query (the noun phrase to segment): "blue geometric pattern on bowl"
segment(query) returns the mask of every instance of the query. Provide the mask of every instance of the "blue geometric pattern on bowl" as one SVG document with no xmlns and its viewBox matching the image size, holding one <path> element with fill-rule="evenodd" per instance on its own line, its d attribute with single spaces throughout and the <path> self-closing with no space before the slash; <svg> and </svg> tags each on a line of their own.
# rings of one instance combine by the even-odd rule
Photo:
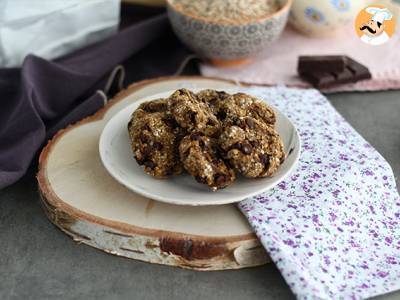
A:
<svg viewBox="0 0 400 300">
<path fill-rule="evenodd" d="M 344 12 L 349 10 L 351 5 L 349 0 L 331 0 L 332 5 L 339 11 Z"/>
<path fill-rule="evenodd" d="M 315 23 L 323 23 L 325 19 L 323 13 L 316 9 L 312 7 L 307 7 L 305 10 L 305 14 L 308 19 L 309 20 Z"/>
</svg>

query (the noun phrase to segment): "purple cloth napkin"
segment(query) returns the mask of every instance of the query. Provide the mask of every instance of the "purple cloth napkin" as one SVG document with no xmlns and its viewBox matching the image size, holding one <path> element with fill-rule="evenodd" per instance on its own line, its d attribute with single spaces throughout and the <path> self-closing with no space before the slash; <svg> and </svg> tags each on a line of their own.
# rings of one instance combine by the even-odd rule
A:
<svg viewBox="0 0 400 300">
<path fill-rule="evenodd" d="M 363 299 L 400 289 L 400 199 L 391 167 L 379 153 L 357 133 L 318 91 L 311 89 L 293 89 L 279 87 L 277 88 L 250 88 L 247 92 L 266 100 L 288 116 L 296 126 L 302 141 L 302 150 L 297 168 L 287 179 L 271 190 L 241 202 L 239 206 L 298 299 Z"/>
<path fill-rule="evenodd" d="M 21 69 L 0 69 L 0 96 L 2 100 L 2 106 L 0 110 L 0 189 L 18 180 L 26 171 L 33 158 L 46 140 L 50 138 L 56 131 L 93 113 L 103 106 L 104 98 L 95 91 L 103 89 L 109 73 L 117 64 L 124 63 L 127 71 L 127 83 L 140 79 L 173 73 L 179 64 L 180 60 L 186 53 L 184 49 L 174 36 L 169 28 L 167 16 L 163 14 L 131 26 L 104 41 L 87 47 L 55 61 L 48 61 L 31 55 L 26 58 Z M 160 49 L 165 49 L 161 56 Z M 162 57 L 164 64 L 159 64 Z"/>
</svg>

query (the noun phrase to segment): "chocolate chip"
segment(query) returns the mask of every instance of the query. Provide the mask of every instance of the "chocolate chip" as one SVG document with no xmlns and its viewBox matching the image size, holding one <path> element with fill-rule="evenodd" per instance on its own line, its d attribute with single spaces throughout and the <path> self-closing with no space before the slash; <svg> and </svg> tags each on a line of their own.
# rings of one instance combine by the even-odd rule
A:
<svg viewBox="0 0 400 300">
<path fill-rule="evenodd" d="M 201 140 L 199 141 L 199 145 L 203 151 L 204 150 L 205 150 L 206 145 L 205 144 L 203 140 Z"/>
<path fill-rule="evenodd" d="M 251 129 L 255 128 L 254 127 L 254 122 L 252 118 L 246 118 L 245 123 L 246 121 L 247 126 Z"/>
<path fill-rule="evenodd" d="M 198 175 L 196 177 L 195 175 L 195 180 L 200 183 L 205 184 L 207 183 L 206 178 L 202 177 Z"/>
<path fill-rule="evenodd" d="M 174 169 L 172 166 L 171 168 L 170 168 L 165 171 L 165 175 L 168 176 L 169 176 L 173 175 L 175 170 Z"/>
<path fill-rule="evenodd" d="M 192 134 L 190 138 L 191 138 L 191 140 L 195 141 L 196 140 L 200 140 L 201 138 L 202 137 L 198 134 Z"/>
<path fill-rule="evenodd" d="M 219 186 L 223 185 L 226 181 L 226 175 L 222 174 L 215 174 L 214 176 L 214 180 L 217 186 Z"/>
<path fill-rule="evenodd" d="M 261 163 L 265 165 L 267 168 L 269 165 L 269 156 L 264 154 L 262 154 L 259 156 L 260 158 Z"/>
<path fill-rule="evenodd" d="M 152 151 L 151 147 L 149 146 L 145 147 L 144 147 L 142 151 L 142 154 L 146 157 L 150 155 Z"/>
<path fill-rule="evenodd" d="M 218 158 L 213 158 L 211 162 L 212 162 L 212 164 L 218 165 L 219 163 L 219 162 Z"/>
<path fill-rule="evenodd" d="M 223 111 L 219 111 L 217 114 L 217 118 L 220 120 L 225 120 L 227 116 L 226 112 Z"/>
<path fill-rule="evenodd" d="M 173 128 L 178 128 L 179 126 L 179 125 L 176 121 L 175 119 L 171 118 L 166 118 L 162 120 L 169 126 Z"/>
<path fill-rule="evenodd" d="M 217 102 L 218 98 L 215 97 L 211 99 L 208 101 L 208 104 L 212 105 L 210 106 L 215 106 L 216 102 Z"/>
<path fill-rule="evenodd" d="M 226 98 L 228 95 L 226 92 L 222 91 L 216 91 L 217 94 L 219 98 Z"/>
<path fill-rule="evenodd" d="M 232 163 L 228 160 L 226 160 L 224 161 L 228 168 L 233 169 L 234 167 Z"/>
<path fill-rule="evenodd" d="M 143 126 L 143 130 L 151 131 L 151 130 L 148 124 L 146 124 Z"/>
<path fill-rule="evenodd" d="M 211 118 L 208 118 L 206 125 L 212 126 L 216 124 L 215 123 Z"/>
<path fill-rule="evenodd" d="M 151 106 L 152 110 L 160 112 L 161 111 L 166 111 L 168 109 L 168 105 L 165 103 L 156 103 Z"/>
<path fill-rule="evenodd" d="M 233 145 L 232 145 L 231 149 L 237 149 L 243 152 L 243 153 L 248 155 L 249 154 L 252 152 L 252 146 L 248 144 L 236 143 Z"/>
<path fill-rule="evenodd" d="M 232 145 L 231 149 L 236 149 L 241 150 L 243 145 L 240 143 L 234 143 L 236 144 Z"/>
<path fill-rule="evenodd" d="M 153 143 L 153 148 L 156 150 L 162 150 L 163 146 L 161 143 L 156 141 L 156 142 Z"/>
<path fill-rule="evenodd" d="M 146 158 L 142 157 L 135 156 L 135 158 L 137 162 L 139 165 L 143 165 L 145 160 L 145 159 Z"/>
<path fill-rule="evenodd" d="M 247 155 L 251 153 L 252 152 L 252 148 L 251 145 L 245 144 L 246 145 L 242 145 L 241 151 L 245 154 L 247 154 Z"/>
<path fill-rule="evenodd" d="M 180 160 L 180 156 L 179 145 L 180 142 L 176 142 L 174 146 L 174 157 L 176 161 L 179 161 Z M 186 153 L 185 155 L 186 157 L 188 153 Z"/>
<path fill-rule="evenodd" d="M 143 143 L 147 143 L 149 141 L 149 137 L 143 134 L 142 133 L 139 137 L 139 140 Z"/>
<path fill-rule="evenodd" d="M 191 121 L 191 122 L 195 123 L 196 121 L 196 117 L 197 113 L 193 111 L 190 111 L 188 114 Z"/>
<path fill-rule="evenodd" d="M 145 166 L 153 170 L 156 166 L 152 161 L 145 161 L 144 164 Z"/>
<path fill-rule="evenodd" d="M 254 141 L 250 141 L 250 144 L 254 147 L 258 147 L 260 144 L 261 143 L 257 140 L 252 140 Z"/>
<path fill-rule="evenodd" d="M 214 154 L 217 158 L 218 159 L 223 159 L 225 152 L 225 151 L 218 146 L 217 146 L 212 149 L 212 150 Z"/>
</svg>

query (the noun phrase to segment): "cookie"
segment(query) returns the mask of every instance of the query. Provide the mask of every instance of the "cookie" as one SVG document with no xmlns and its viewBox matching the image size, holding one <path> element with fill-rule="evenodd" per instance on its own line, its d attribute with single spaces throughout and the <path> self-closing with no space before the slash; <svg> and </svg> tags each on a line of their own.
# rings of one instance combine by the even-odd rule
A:
<svg viewBox="0 0 400 300">
<path fill-rule="evenodd" d="M 277 132 L 271 127 L 258 120 L 251 117 L 241 117 L 236 120 L 236 125 L 228 126 L 222 133 L 219 138 L 219 144 L 223 152 L 224 157 L 228 160 L 233 167 L 244 176 L 252 178 L 271 176 L 278 168 L 283 161 L 285 156 L 282 142 Z"/>
<path fill-rule="evenodd" d="M 157 178 L 164 178 L 181 173 L 183 169 L 179 159 L 178 146 L 179 148 L 179 142 L 183 135 L 182 130 L 167 111 L 153 112 L 144 111 L 143 107 L 135 111 L 128 125 L 128 129 L 131 142 L 131 146 L 137 163 L 144 166 L 144 171 L 149 174 Z"/>
<path fill-rule="evenodd" d="M 135 159 L 139 165 L 143 165 L 146 173 L 158 178 L 163 178 L 178 174 L 185 170 L 199 182 L 208 186 L 214 191 L 228 186 L 233 183 L 236 177 L 235 170 L 247 177 L 253 178 L 271 176 L 278 168 L 285 158 L 282 141 L 274 128 L 276 118 L 272 108 L 255 97 L 241 93 L 231 95 L 225 92 L 208 89 L 200 91 L 196 94 L 186 89 L 179 89 L 166 99 L 158 99 L 142 103 L 132 115 L 128 128 Z"/>
<path fill-rule="evenodd" d="M 228 97 L 222 101 L 217 102 L 215 109 L 216 115 L 219 120 L 225 125 L 223 126 L 235 125 L 237 119 L 240 118 L 249 116 L 268 125 L 273 126 L 276 121 L 276 117 L 273 109 L 264 102 L 255 97 L 242 93 L 237 93 Z"/>
<path fill-rule="evenodd" d="M 219 134 L 221 127 L 220 123 L 208 105 L 199 100 L 195 94 L 186 89 L 179 89 L 172 94 L 169 98 L 171 102 L 171 111 L 173 116 L 179 125 L 187 131 L 190 132 L 197 132 L 202 133 L 208 136 L 213 136 Z"/>
<path fill-rule="evenodd" d="M 214 191 L 224 188 L 231 184 L 235 179 L 235 174 L 234 170 L 230 168 L 218 154 L 217 144 L 215 139 L 195 133 L 185 136 L 182 140 L 179 147 L 180 158 L 186 171 L 196 179 L 200 183 L 205 184 Z"/>
<path fill-rule="evenodd" d="M 204 103 L 207 104 L 214 113 L 216 112 L 216 108 L 219 103 L 220 102 L 225 100 L 226 99 L 231 95 L 223 91 L 219 91 L 211 89 L 206 89 L 197 93 L 196 95 L 199 100 Z"/>
</svg>

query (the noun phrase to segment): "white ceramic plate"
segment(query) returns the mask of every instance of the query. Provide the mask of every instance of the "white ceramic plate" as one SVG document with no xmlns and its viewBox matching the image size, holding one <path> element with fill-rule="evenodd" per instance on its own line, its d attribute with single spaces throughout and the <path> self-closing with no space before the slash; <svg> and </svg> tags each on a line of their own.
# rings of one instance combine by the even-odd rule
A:
<svg viewBox="0 0 400 300">
<path fill-rule="evenodd" d="M 204 185 L 198 183 L 187 173 L 166 179 L 156 179 L 146 174 L 134 159 L 130 144 L 127 127 L 131 114 L 142 102 L 159 98 L 167 97 L 174 91 L 169 91 L 144 98 L 122 109 L 106 124 L 100 137 L 99 146 L 100 156 L 103 164 L 108 171 L 116 180 L 129 189 L 148 198 L 172 204 L 183 205 L 217 205 L 238 202 L 272 188 L 285 178 L 292 170 L 298 161 L 300 150 L 300 139 L 295 127 L 287 117 L 274 108 L 277 118 L 276 128 L 282 139 L 287 157 L 276 173 L 271 178 L 249 179 L 238 176 L 237 180 L 229 187 L 213 192 Z"/>
</svg>

